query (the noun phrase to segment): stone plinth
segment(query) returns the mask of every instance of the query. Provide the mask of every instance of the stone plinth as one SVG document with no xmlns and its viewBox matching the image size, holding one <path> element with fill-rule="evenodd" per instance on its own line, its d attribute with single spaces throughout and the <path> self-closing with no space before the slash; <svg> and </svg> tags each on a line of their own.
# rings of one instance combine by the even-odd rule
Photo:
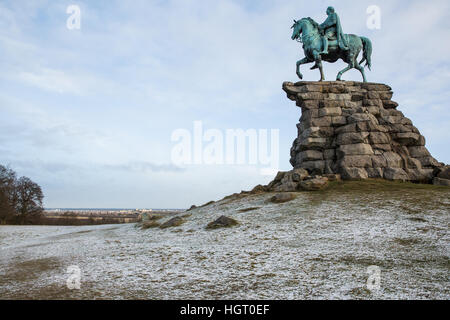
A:
<svg viewBox="0 0 450 320">
<path fill-rule="evenodd" d="M 297 106 L 301 108 L 302 115 L 297 125 L 298 135 L 292 144 L 290 161 L 295 169 L 304 168 L 312 175 L 339 174 L 344 179 L 386 178 L 384 179 L 422 182 L 431 182 L 443 164 L 434 159 L 425 146 L 425 138 L 403 113 L 397 109 L 398 104 L 392 100 L 393 93 L 390 87 L 385 84 L 353 82 L 284 82 L 283 88 L 289 99 L 295 101 Z"/>
</svg>

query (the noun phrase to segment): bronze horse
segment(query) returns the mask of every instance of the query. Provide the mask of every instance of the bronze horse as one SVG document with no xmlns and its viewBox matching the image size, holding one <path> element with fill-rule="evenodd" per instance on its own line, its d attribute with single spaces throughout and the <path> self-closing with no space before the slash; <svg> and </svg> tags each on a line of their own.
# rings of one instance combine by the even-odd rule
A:
<svg viewBox="0 0 450 320">
<path fill-rule="evenodd" d="M 362 64 L 365 60 L 370 71 L 371 64 L 372 44 L 368 38 L 350 34 L 343 35 L 347 39 L 348 50 L 343 50 L 337 43 L 337 41 L 330 41 L 329 45 L 328 54 L 321 54 L 322 50 L 322 43 L 319 24 L 309 17 L 297 21 L 294 20 L 292 39 L 303 43 L 305 57 L 296 63 L 297 67 L 296 72 L 300 80 L 304 77 L 300 71 L 300 65 L 315 62 L 315 64 L 311 69 L 319 68 L 321 76 L 320 81 L 325 80 L 323 71 L 322 60 L 333 63 L 341 59 L 349 65 L 338 73 L 336 80 L 340 82 L 342 74 L 353 68 L 357 69 L 361 72 L 364 82 L 367 82 Z M 358 63 L 357 61 L 358 55 L 363 49 L 363 59 Z"/>
</svg>

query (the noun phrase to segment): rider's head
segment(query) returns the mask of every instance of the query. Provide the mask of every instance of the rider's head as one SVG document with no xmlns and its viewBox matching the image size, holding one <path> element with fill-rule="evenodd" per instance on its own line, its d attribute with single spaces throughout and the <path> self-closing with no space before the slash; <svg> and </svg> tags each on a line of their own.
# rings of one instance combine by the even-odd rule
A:
<svg viewBox="0 0 450 320">
<path fill-rule="evenodd" d="M 330 6 L 331 7 L 328 7 L 326 12 L 327 14 L 328 15 L 333 14 L 335 12 L 334 8 Z"/>
</svg>

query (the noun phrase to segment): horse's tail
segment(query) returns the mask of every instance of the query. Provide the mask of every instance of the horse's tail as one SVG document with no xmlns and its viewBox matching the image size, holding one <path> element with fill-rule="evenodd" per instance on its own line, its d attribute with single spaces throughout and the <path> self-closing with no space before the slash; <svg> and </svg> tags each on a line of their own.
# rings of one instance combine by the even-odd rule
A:
<svg viewBox="0 0 450 320">
<path fill-rule="evenodd" d="M 371 68 L 371 61 L 372 49 L 372 45 L 371 40 L 365 37 L 360 37 L 363 43 L 363 59 L 358 63 L 361 64 L 365 61 L 366 61 L 366 64 L 364 65 L 368 66 L 369 71 Z"/>
</svg>

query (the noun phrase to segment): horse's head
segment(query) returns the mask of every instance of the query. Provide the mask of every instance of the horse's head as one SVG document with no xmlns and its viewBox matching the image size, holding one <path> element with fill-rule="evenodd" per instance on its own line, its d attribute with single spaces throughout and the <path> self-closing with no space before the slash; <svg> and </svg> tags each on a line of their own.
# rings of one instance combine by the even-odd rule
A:
<svg viewBox="0 0 450 320">
<path fill-rule="evenodd" d="M 295 40 L 299 38 L 302 32 L 302 25 L 301 20 L 298 20 L 298 21 L 294 19 L 294 25 L 290 28 L 294 30 L 293 31 L 291 38 L 293 40 Z"/>
<path fill-rule="evenodd" d="M 306 35 L 313 34 L 317 34 L 319 29 L 319 25 L 312 18 L 308 17 L 309 18 L 303 18 L 299 20 L 294 20 L 294 24 L 291 28 L 293 29 L 293 33 L 291 37 L 292 41 L 293 40 L 299 39 L 302 32 L 306 34 Z"/>
</svg>

